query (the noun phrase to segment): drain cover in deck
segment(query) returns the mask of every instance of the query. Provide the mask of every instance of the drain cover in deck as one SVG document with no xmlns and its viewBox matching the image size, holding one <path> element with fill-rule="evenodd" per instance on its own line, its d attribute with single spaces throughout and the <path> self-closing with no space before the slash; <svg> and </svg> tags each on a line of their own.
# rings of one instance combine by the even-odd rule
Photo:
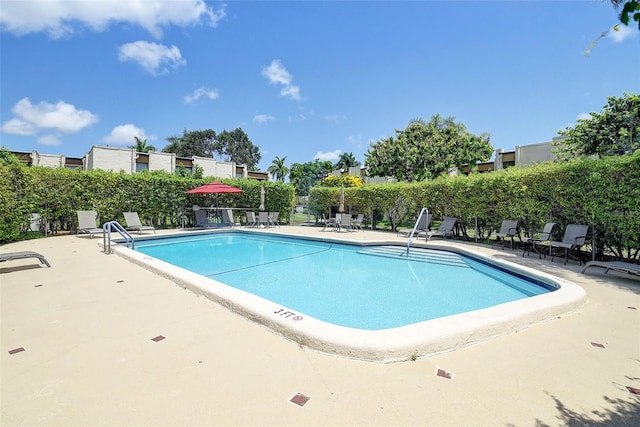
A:
<svg viewBox="0 0 640 427">
<path fill-rule="evenodd" d="M 310 398 L 300 393 L 297 393 L 296 395 L 292 397 L 290 401 L 300 406 L 304 406 Z"/>
</svg>

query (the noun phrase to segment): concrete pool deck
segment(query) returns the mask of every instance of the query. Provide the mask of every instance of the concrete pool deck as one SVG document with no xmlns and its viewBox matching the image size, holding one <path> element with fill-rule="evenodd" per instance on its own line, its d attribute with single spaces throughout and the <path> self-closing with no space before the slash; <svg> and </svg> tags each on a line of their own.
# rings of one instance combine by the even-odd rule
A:
<svg viewBox="0 0 640 427">
<path fill-rule="evenodd" d="M 26 425 L 418 425 L 466 426 L 471 425 L 639 425 L 640 417 L 640 355 L 640 281 L 614 273 L 604 275 L 597 271 L 582 275 L 577 264 L 521 256 L 520 252 L 455 241 L 443 243 L 468 247 L 575 282 L 587 291 L 587 305 L 579 310 L 500 338 L 414 361 L 386 364 L 364 362 L 328 355 L 304 348 L 202 297 L 196 295 L 120 257 L 101 253 L 99 238 L 63 236 L 3 245 L 0 252 L 35 251 L 44 255 L 53 267 L 40 267 L 37 260 L 24 259 L 0 264 L 1 351 L 0 425 Z M 339 234 L 353 241 L 394 240 L 396 234 L 369 231 Z M 285 226 L 264 231 L 324 236 L 337 234 L 320 228 Z"/>
</svg>

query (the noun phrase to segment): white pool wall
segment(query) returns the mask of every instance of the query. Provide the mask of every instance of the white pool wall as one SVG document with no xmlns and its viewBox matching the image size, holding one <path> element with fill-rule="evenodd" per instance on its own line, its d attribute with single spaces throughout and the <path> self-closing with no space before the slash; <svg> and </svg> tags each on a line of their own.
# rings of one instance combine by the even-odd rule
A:
<svg viewBox="0 0 640 427">
<path fill-rule="evenodd" d="M 572 282 L 523 266 L 487 256 L 465 248 L 456 248 L 430 243 L 428 247 L 471 256 L 493 265 L 534 278 L 557 289 L 555 291 L 483 309 L 421 322 L 396 328 L 374 331 L 349 328 L 324 322 L 255 295 L 121 246 L 114 248 L 115 253 L 158 274 L 195 293 L 203 296 L 303 346 L 319 351 L 356 359 L 377 362 L 395 362 L 442 353 L 518 331 L 533 325 L 554 319 L 563 314 L 577 310 L 586 303 L 586 293 L 582 288 Z M 397 245 L 397 242 L 381 241 L 375 245 Z M 284 237 L 301 237 L 281 234 Z M 302 320 L 292 320 L 297 315 Z M 333 240 L 346 244 L 345 240 Z"/>
</svg>

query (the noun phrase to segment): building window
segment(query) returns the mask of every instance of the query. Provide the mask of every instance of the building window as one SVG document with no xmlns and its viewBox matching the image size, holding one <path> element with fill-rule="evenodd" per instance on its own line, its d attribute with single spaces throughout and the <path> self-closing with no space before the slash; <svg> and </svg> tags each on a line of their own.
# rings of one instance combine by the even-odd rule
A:
<svg viewBox="0 0 640 427">
<path fill-rule="evenodd" d="M 141 172 L 149 169 L 149 167 L 148 163 L 140 163 L 136 162 L 136 172 Z"/>
</svg>

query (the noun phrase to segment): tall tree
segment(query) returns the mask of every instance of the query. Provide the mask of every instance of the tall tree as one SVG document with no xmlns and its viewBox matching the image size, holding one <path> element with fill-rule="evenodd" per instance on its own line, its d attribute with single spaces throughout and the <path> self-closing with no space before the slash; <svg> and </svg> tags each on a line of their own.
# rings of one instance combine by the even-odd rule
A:
<svg viewBox="0 0 640 427">
<path fill-rule="evenodd" d="M 356 159 L 352 152 L 348 153 L 342 153 L 339 158 L 338 162 L 334 166 L 335 169 L 343 169 L 348 170 L 350 167 L 359 166 L 360 162 L 356 160 Z"/>
<path fill-rule="evenodd" d="M 137 136 L 134 136 L 135 143 L 134 145 L 130 145 L 129 148 L 133 149 L 137 152 L 142 153 L 146 153 L 150 151 L 156 151 L 156 147 L 152 145 L 148 144 L 146 139 L 142 139 Z"/>
<path fill-rule="evenodd" d="M 396 137 L 391 137 L 372 143 L 366 154 L 365 162 L 369 175 L 388 176 L 394 177 L 400 181 L 419 181 L 436 177 L 455 168 L 459 168 L 466 164 L 474 164 L 478 161 L 485 161 L 489 159 L 494 151 L 490 143 L 488 134 L 476 135 L 470 133 L 464 124 L 455 122 L 455 118 L 451 117 L 445 118 L 439 115 L 434 115 L 429 122 L 412 120 L 405 130 L 396 130 Z"/>
<path fill-rule="evenodd" d="M 290 171 L 290 183 L 296 188 L 296 195 L 301 196 L 307 196 L 309 193 L 309 189 L 319 181 L 328 175 L 333 169 L 333 163 L 330 161 L 320 161 L 317 159 L 312 162 L 307 162 L 302 164 L 296 163 L 292 163 Z"/>
<path fill-rule="evenodd" d="M 558 158 L 566 158 L 587 155 L 595 155 L 600 157 L 620 154 L 631 153 L 640 148 L 640 95 L 626 93 L 621 97 L 608 97 L 608 102 L 599 113 L 591 112 L 589 118 L 579 119 L 574 127 L 568 127 L 558 133 L 568 138 L 559 143 Z"/>
<path fill-rule="evenodd" d="M 247 134 L 241 128 L 237 128 L 230 132 L 225 130 L 218 134 L 214 147 L 214 151 L 225 161 L 232 161 L 238 164 L 246 164 L 250 170 L 254 170 L 261 159 L 259 147 L 253 145 Z"/>
<path fill-rule="evenodd" d="M 272 174 L 275 178 L 277 182 L 284 182 L 286 177 L 289 172 L 289 168 L 285 166 L 286 156 L 281 159 L 277 156 L 276 156 L 272 163 L 268 168 L 268 172 Z"/>
<path fill-rule="evenodd" d="M 216 132 L 210 129 L 205 130 L 189 131 L 185 129 L 182 136 L 172 136 L 165 139 L 170 143 L 162 149 L 163 152 L 174 153 L 178 156 L 183 157 L 199 156 L 200 157 L 213 157 L 214 149 L 214 145 L 216 141 Z"/>
</svg>

